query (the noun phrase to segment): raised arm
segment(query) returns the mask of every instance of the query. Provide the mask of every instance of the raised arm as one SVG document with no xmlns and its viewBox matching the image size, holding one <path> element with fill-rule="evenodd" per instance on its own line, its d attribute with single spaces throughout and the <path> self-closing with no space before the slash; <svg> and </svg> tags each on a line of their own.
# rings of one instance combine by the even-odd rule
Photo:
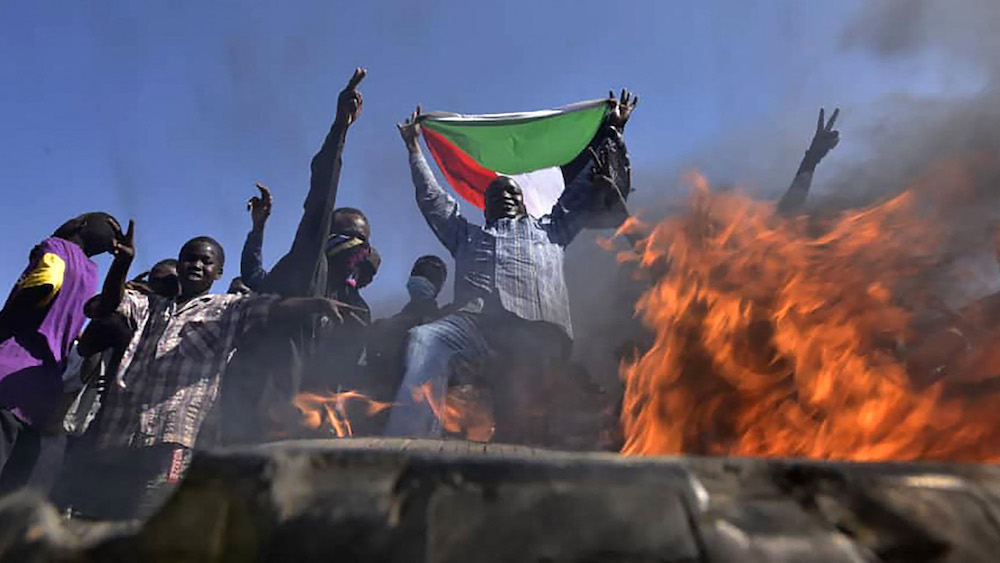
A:
<svg viewBox="0 0 1000 563">
<path fill-rule="evenodd" d="M 467 221 L 460 215 L 458 202 L 439 185 L 419 146 L 418 140 L 420 135 L 419 121 L 420 106 L 404 123 L 397 125 L 408 151 L 412 178 L 416 191 L 417 205 L 433 232 L 451 254 L 455 256 L 459 242 L 464 235 L 467 228 Z"/>
<path fill-rule="evenodd" d="M 262 248 L 265 226 L 272 209 L 273 200 L 270 190 L 266 187 L 257 182 L 256 186 L 260 192 L 259 196 L 252 197 L 248 202 L 248 208 L 250 212 L 253 226 L 247 236 L 241 255 L 241 279 L 246 286 L 255 291 L 261 291 L 267 278 L 268 274 L 263 265 L 262 254 Z"/>
<path fill-rule="evenodd" d="M 336 118 L 319 151 L 311 161 L 311 170 L 310 189 L 305 201 L 303 214 L 293 242 L 292 251 L 320 255 L 328 233 L 332 212 L 335 207 L 347 130 L 360 114 L 362 103 L 361 93 L 356 89 L 367 73 L 366 69 L 358 68 L 343 91 L 339 94 Z"/>
<path fill-rule="evenodd" d="M 783 214 L 792 213 L 800 209 L 806 201 L 816 167 L 821 160 L 839 143 L 839 131 L 832 129 L 839 114 L 839 108 L 836 108 L 828 121 L 825 121 L 825 114 L 824 109 L 820 109 L 816 132 L 809 147 L 789 188 L 778 203 L 778 211 Z"/>
<path fill-rule="evenodd" d="M 629 215 L 626 205 L 627 197 L 632 190 L 629 159 L 623 136 L 624 128 L 638 103 L 638 96 L 623 88 L 620 98 L 616 99 L 613 92 L 609 94 L 609 103 L 612 107 L 600 132 L 575 162 L 577 172 L 570 177 L 566 188 L 547 218 L 550 236 L 561 244 L 568 245 L 583 228 L 618 228 Z"/>
<path fill-rule="evenodd" d="M 114 258 L 105 279 L 102 291 L 96 298 L 88 302 L 85 312 L 89 318 L 103 318 L 115 312 L 121 303 L 125 293 L 128 271 L 134 257 L 134 221 L 130 219 L 127 231 L 122 240 L 115 242 L 113 252 Z"/>
</svg>

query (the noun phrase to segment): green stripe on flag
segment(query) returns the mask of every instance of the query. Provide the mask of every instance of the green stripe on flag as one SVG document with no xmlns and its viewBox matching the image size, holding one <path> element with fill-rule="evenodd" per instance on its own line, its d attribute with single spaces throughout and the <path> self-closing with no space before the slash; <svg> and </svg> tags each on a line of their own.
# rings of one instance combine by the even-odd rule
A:
<svg viewBox="0 0 1000 563">
<path fill-rule="evenodd" d="M 607 104 L 585 109 L 536 117 L 506 120 L 440 120 L 431 118 L 423 121 L 422 126 L 442 134 L 485 168 L 504 174 L 518 174 L 565 164 L 573 159 L 585 148 L 595 135 L 608 110 Z"/>
</svg>

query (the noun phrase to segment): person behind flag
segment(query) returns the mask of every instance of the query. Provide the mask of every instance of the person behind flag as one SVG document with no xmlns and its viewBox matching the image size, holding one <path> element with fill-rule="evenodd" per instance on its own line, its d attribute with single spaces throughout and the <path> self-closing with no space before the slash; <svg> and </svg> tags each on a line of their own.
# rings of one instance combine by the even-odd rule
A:
<svg viewBox="0 0 1000 563">
<path fill-rule="evenodd" d="M 84 304 L 97 291 L 97 265 L 91 257 L 115 251 L 122 234 L 118 222 L 107 213 L 96 212 L 81 215 L 65 223 L 51 236 L 40 242 L 31 252 L 28 265 L 13 288 L 0 313 L 0 489 L 6 492 L 28 483 L 43 450 L 41 429 L 48 425 L 62 398 L 63 387 L 61 374 L 73 342 L 79 336 L 85 321 Z"/>
<path fill-rule="evenodd" d="M 416 403 L 415 392 L 428 386 L 433 398 L 444 398 L 452 369 L 456 364 L 483 365 L 488 357 L 514 358 L 521 356 L 550 359 L 567 356 L 572 336 L 569 302 L 563 271 L 564 250 L 585 225 L 596 192 L 587 174 L 578 175 L 577 180 L 566 188 L 548 214 L 536 220 L 527 213 L 520 185 L 510 177 L 498 176 L 485 190 L 484 226 L 473 224 L 460 213 L 458 202 L 439 186 L 418 144 L 420 108 L 398 127 L 408 151 L 418 207 L 431 229 L 456 261 L 455 302 L 462 305 L 458 311 L 435 321 L 411 329 L 406 347 L 403 380 L 385 432 L 390 436 L 432 436 L 441 433 L 430 406 Z M 635 105 L 615 104 L 606 124 L 621 130 Z"/>
</svg>

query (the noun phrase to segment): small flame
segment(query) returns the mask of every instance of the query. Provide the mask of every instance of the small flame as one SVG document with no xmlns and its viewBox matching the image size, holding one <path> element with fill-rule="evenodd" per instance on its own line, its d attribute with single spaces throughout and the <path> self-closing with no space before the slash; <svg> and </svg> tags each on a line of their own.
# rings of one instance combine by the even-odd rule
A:
<svg viewBox="0 0 1000 563">
<path fill-rule="evenodd" d="M 414 400 L 418 403 L 427 403 L 444 430 L 453 434 L 463 434 L 469 441 L 487 442 L 491 440 L 494 430 L 494 421 L 482 392 L 468 385 L 450 387 L 444 398 L 435 396 L 430 383 L 426 383 L 412 390 Z"/>
<path fill-rule="evenodd" d="M 329 426 L 330 431 L 338 437 L 352 437 L 354 433 L 347 411 L 348 401 L 362 401 L 365 405 L 365 412 L 367 416 L 372 416 L 391 407 L 392 403 L 377 401 L 364 394 L 354 391 L 325 394 L 302 393 L 295 396 L 292 402 L 301 412 L 303 416 L 302 422 L 306 427 L 319 430 L 325 423 Z"/>
</svg>

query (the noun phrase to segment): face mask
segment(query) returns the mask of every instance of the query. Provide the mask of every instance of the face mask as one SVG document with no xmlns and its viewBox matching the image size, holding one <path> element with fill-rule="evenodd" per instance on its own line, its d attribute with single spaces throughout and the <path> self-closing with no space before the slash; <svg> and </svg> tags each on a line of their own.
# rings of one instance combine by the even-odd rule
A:
<svg viewBox="0 0 1000 563">
<path fill-rule="evenodd" d="M 329 236 L 325 248 L 326 257 L 330 260 L 336 260 L 343 265 L 342 271 L 348 272 L 348 276 L 345 282 L 352 287 L 357 287 L 357 278 L 356 271 L 359 264 L 366 259 L 370 252 L 370 247 L 368 243 L 358 238 L 347 235 L 340 234 Z"/>
<path fill-rule="evenodd" d="M 348 235 L 340 234 L 336 234 L 330 236 L 327 240 L 325 247 L 325 252 L 328 257 L 332 258 L 348 250 L 361 249 L 367 248 L 367 243 L 361 239 Z"/>
<path fill-rule="evenodd" d="M 408 280 L 406 286 L 409 294 L 412 300 L 417 300 L 430 301 L 435 300 L 438 294 L 438 289 L 431 281 L 426 278 L 419 276 L 411 276 Z"/>
</svg>

